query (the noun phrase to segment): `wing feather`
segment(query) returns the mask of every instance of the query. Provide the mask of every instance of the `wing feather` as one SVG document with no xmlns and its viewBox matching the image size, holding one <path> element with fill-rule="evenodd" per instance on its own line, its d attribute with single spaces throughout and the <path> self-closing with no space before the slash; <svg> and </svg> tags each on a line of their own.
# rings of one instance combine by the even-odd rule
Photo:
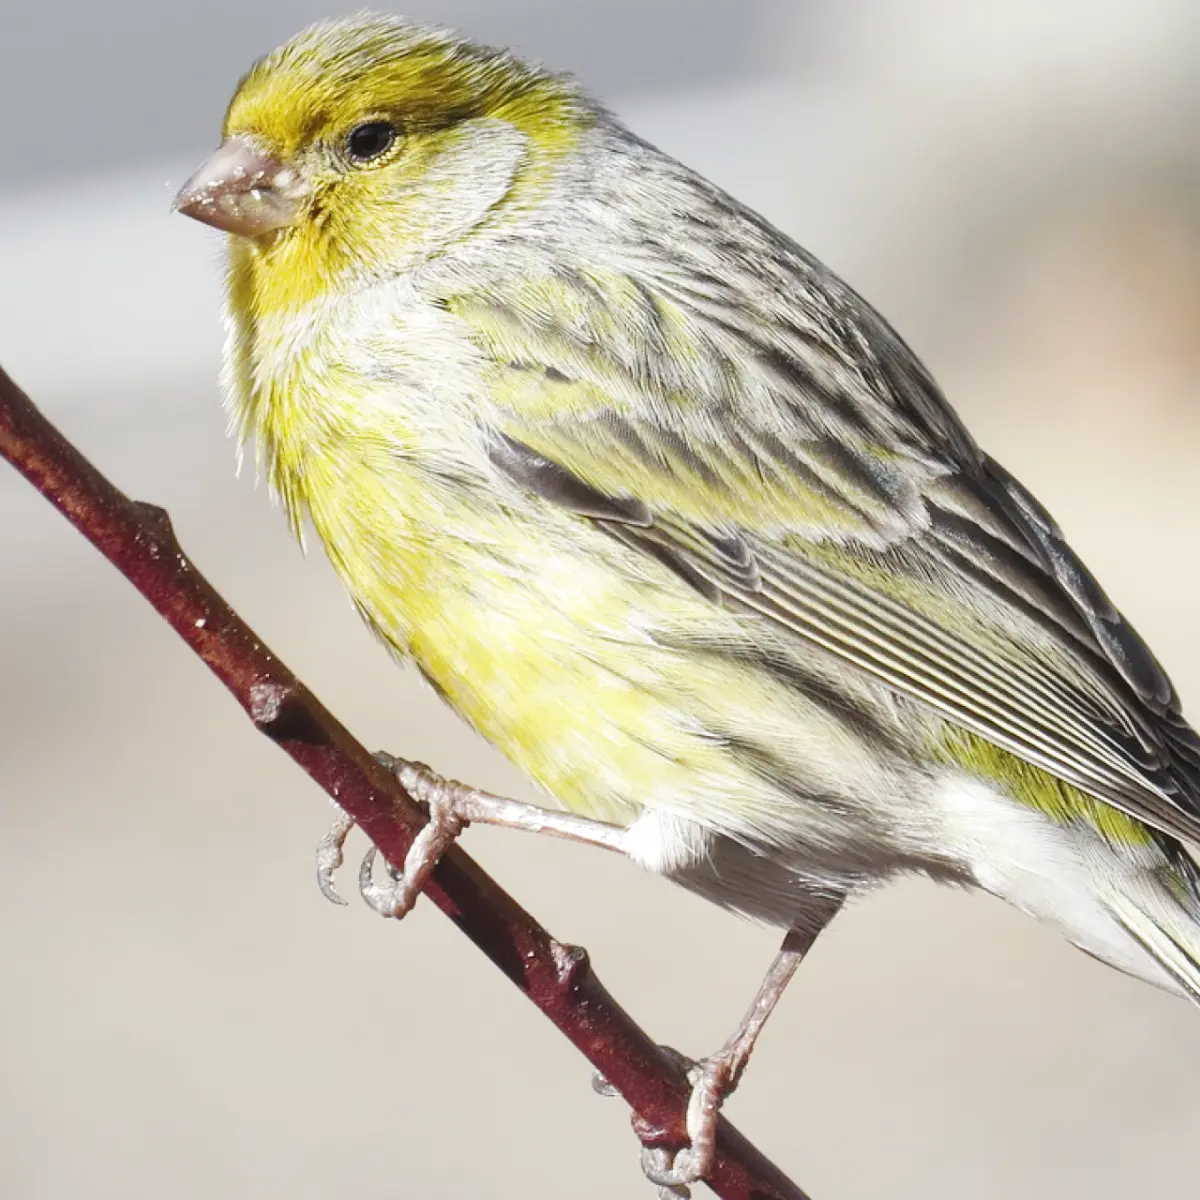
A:
<svg viewBox="0 0 1200 1200">
<path fill-rule="evenodd" d="M 499 404 L 489 421 L 493 461 L 515 484 L 571 511 L 669 567 L 712 602 L 737 606 L 820 646 L 1029 762 L 1168 833 L 1200 841 L 1200 740 L 1182 719 L 1175 691 L 1155 658 L 1069 547 L 1055 522 L 1014 478 L 979 451 L 919 362 L 873 310 L 805 258 L 793 258 L 809 307 L 804 320 L 790 321 L 783 306 L 753 307 L 751 283 L 697 286 L 589 272 L 586 285 L 539 280 L 539 296 L 556 286 L 572 287 L 571 326 L 555 324 L 548 304 L 527 320 L 519 304 L 499 310 L 476 297 L 457 300 L 495 364 L 491 383 Z"/>
</svg>

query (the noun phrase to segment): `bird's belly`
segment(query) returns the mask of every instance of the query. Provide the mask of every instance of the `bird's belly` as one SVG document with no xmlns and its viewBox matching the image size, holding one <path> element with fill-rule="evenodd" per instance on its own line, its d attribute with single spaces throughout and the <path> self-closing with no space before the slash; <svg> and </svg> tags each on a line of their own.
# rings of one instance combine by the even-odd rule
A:
<svg viewBox="0 0 1200 1200">
<path fill-rule="evenodd" d="M 895 711 L 884 703 L 876 715 L 881 724 L 893 723 L 887 738 L 874 738 L 862 713 L 868 693 L 855 695 L 856 720 L 838 706 L 837 690 L 854 691 L 840 664 L 800 663 L 822 677 L 822 687 L 810 695 L 791 674 L 773 673 L 755 659 L 753 622 L 716 606 L 668 573 L 660 577 L 622 558 L 625 549 L 602 533 L 572 531 L 571 538 L 545 536 L 536 525 L 475 513 L 469 537 L 413 539 L 412 560 L 396 564 L 410 585 L 379 577 L 365 587 L 361 571 L 347 579 L 367 620 L 413 660 L 450 705 L 561 805 L 583 815 L 625 826 L 647 811 L 664 813 L 786 864 L 817 863 L 830 873 L 886 874 L 904 859 L 903 841 L 879 814 L 913 789 L 917 768 L 896 746 Z M 647 863 L 671 875 L 671 863 L 650 863 L 660 849 L 648 848 Z"/>
<path fill-rule="evenodd" d="M 731 764 L 697 719 L 693 700 L 679 685 L 680 661 L 652 643 L 640 603 L 603 572 L 578 561 L 561 571 L 548 561 L 534 574 L 515 579 L 495 567 L 494 561 L 479 561 L 459 579 L 445 579 L 416 606 L 406 650 L 446 701 L 544 790 L 569 809 L 600 820 L 627 825 L 647 806 L 691 811 L 706 788 L 724 790 L 730 786 Z"/>
</svg>

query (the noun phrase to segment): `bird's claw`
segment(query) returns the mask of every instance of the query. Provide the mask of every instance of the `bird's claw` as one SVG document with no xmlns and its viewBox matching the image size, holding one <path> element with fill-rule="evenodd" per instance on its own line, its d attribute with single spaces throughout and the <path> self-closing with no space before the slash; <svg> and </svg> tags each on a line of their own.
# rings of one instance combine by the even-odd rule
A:
<svg viewBox="0 0 1200 1200">
<path fill-rule="evenodd" d="M 318 887 L 323 895 L 333 903 L 344 907 L 347 903 L 338 892 L 334 880 L 334 875 L 344 862 L 344 846 L 348 836 L 356 824 L 353 818 L 339 808 L 337 817 L 331 827 L 318 843 L 315 854 Z"/>
<path fill-rule="evenodd" d="M 403 868 L 399 870 L 385 860 L 385 870 L 391 882 L 384 884 L 375 879 L 373 871 L 378 852 L 373 846 L 366 854 L 359 870 L 359 890 L 365 902 L 380 915 L 398 919 L 408 914 L 428 882 L 440 858 L 461 833 L 467 823 L 460 811 L 461 800 L 470 791 L 465 785 L 445 780 L 423 764 L 409 762 L 379 752 L 375 759 L 393 772 L 408 794 L 428 808 L 429 822 L 419 830 L 408 851 Z"/>
<path fill-rule="evenodd" d="M 373 911 L 386 918 L 400 919 L 412 909 L 422 888 L 412 886 L 405 872 L 396 868 L 388 859 L 383 859 L 383 869 L 390 882 L 385 884 L 377 881 L 374 876 L 375 863 L 380 856 L 376 847 L 371 846 L 365 854 L 360 865 L 358 879 L 359 892 L 364 901 Z"/>
<path fill-rule="evenodd" d="M 385 917 L 401 918 L 410 911 L 440 858 L 458 836 L 467 823 L 458 808 L 470 791 L 465 785 L 445 780 L 423 764 L 409 762 L 378 751 L 375 760 L 395 775 L 408 794 L 428 809 L 430 821 L 418 831 L 407 853 L 403 870 L 385 860 L 385 869 L 390 883 L 381 883 L 374 878 L 374 866 L 379 852 L 373 847 L 366 853 L 359 870 L 359 891 L 367 905 Z M 344 861 L 344 845 L 355 824 L 354 819 L 339 809 L 339 815 L 330 829 L 318 844 L 316 852 L 317 879 L 322 895 L 340 906 L 346 903 L 337 891 L 333 877 Z"/>
<path fill-rule="evenodd" d="M 641 1154 L 641 1166 L 644 1174 L 650 1182 L 655 1183 L 660 1200 L 687 1200 L 691 1195 L 691 1189 L 688 1183 L 673 1182 L 679 1170 L 680 1159 L 688 1154 L 688 1150 L 679 1150 L 666 1147 L 643 1147 Z"/>
<path fill-rule="evenodd" d="M 620 1095 L 618 1090 L 601 1071 L 597 1070 L 592 1075 L 591 1084 L 593 1091 L 597 1094 L 606 1098 L 614 1098 Z"/>
<path fill-rule="evenodd" d="M 689 1197 L 691 1186 L 703 1181 L 712 1170 L 716 1157 L 716 1137 L 721 1105 L 736 1086 L 741 1062 L 728 1052 L 721 1052 L 703 1060 L 693 1061 L 669 1046 L 663 1049 L 686 1072 L 691 1088 L 685 1118 L 685 1129 L 689 1145 L 678 1147 L 644 1144 L 641 1156 L 642 1172 L 658 1187 L 660 1198 Z"/>
<path fill-rule="evenodd" d="M 374 865 L 378 856 L 377 848 L 372 846 L 367 851 L 360 865 L 358 881 L 360 894 L 365 903 L 374 911 L 383 917 L 398 917 L 406 915 L 416 898 L 403 895 L 404 879 L 402 872 L 396 870 L 389 861 L 384 860 L 385 870 L 391 881 L 388 885 L 377 882 L 374 877 Z"/>
<path fill-rule="evenodd" d="M 716 1158 L 716 1132 L 722 1101 L 735 1089 L 743 1062 L 727 1049 L 706 1059 L 695 1061 L 672 1047 L 663 1045 L 659 1048 L 687 1078 L 691 1086 L 685 1119 L 685 1129 L 689 1144 L 682 1147 L 659 1144 L 663 1131 L 648 1127 L 635 1115 L 634 1128 L 642 1139 L 641 1164 L 643 1173 L 658 1189 L 660 1200 L 684 1200 L 691 1195 L 691 1186 L 703 1181 L 711 1171 Z M 592 1077 L 593 1091 L 609 1098 L 620 1094 L 598 1070 Z"/>
</svg>

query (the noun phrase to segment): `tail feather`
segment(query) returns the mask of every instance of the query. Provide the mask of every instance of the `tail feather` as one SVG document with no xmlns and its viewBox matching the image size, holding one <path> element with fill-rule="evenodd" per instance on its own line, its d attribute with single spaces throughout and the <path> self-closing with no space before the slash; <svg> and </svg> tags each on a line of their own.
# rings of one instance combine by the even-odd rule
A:
<svg viewBox="0 0 1200 1200">
<path fill-rule="evenodd" d="M 1140 888 L 1135 891 L 1108 891 L 1103 900 L 1116 920 L 1175 982 L 1179 991 L 1200 1005 L 1200 897 L 1195 894 L 1196 872 L 1189 862 L 1188 894 L 1180 899 L 1160 883 L 1152 889 Z"/>
</svg>

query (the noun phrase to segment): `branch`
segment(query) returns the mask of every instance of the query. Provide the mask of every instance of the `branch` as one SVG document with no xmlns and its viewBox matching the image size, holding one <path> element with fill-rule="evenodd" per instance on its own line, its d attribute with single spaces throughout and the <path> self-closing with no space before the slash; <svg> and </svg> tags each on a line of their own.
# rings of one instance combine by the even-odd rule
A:
<svg viewBox="0 0 1200 1200">
<path fill-rule="evenodd" d="M 425 815 L 394 779 L 252 632 L 188 560 L 178 543 L 165 510 L 130 500 L 103 477 L 39 412 L 0 368 L 0 453 L 125 576 L 233 694 L 256 727 L 284 750 L 354 818 L 388 861 L 398 867 Z M 683 1116 L 689 1085 L 678 1067 L 619 1006 L 593 973 L 585 950 L 556 941 L 462 851 L 454 847 L 441 861 L 425 893 L 585 1056 L 633 1108 L 639 1135 L 648 1146 L 684 1144 Z M 727 1122 L 721 1120 L 716 1165 L 707 1183 L 726 1200 L 807 1200 L 804 1194 Z"/>
</svg>

